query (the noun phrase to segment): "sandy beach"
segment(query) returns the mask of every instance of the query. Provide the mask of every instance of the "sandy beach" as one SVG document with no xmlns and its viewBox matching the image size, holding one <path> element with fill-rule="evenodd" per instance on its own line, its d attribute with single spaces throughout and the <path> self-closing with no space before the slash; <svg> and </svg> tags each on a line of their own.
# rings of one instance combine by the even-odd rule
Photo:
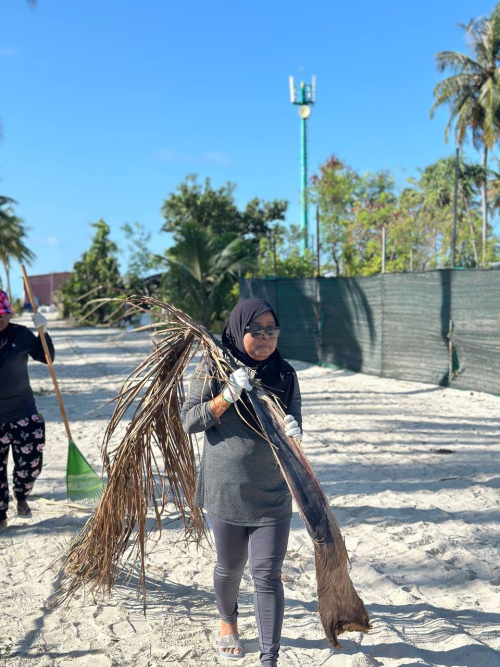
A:
<svg viewBox="0 0 500 667">
<path fill-rule="evenodd" d="M 280 667 L 365 667 L 372 666 L 500 667 L 500 397 L 326 369 L 292 361 L 298 372 L 303 398 L 304 448 L 324 488 L 345 537 L 351 564 L 351 577 L 372 618 L 373 630 L 369 635 L 342 635 L 343 651 L 329 648 L 318 619 L 312 545 L 296 511 L 284 571 L 286 605 Z M 180 531 L 175 516 L 165 516 L 165 528 L 148 556 L 148 609 L 145 617 L 134 584 L 119 587 L 109 601 L 78 597 L 69 606 L 49 609 L 46 602 L 57 586 L 57 569 L 46 569 L 86 522 L 90 511 L 71 506 L 66 500 L 65 481 L 67 441 L 47 367 L 30 362 L 31 382 L 48 426 L 44 468 L 30 500 L 34 516 L 21 520 L 10 507 L 9 528 L 0 535 L 0 650 L 11 647 L 8 663 L 16 667 L 85 667 L 177 665 L 184 667 L 220 665 L 214 646 L 217 618 L 212 582 L 214 552 L 207 546 L 198 550 L 178 541 Z M 76 443 L 96 470 L 101 471 L 100 448 L 112 407 L 93 411 L 116 394 L 125 377 L 152 348 L 147 334 L 119 336 L 118 330 L 67 328 L 63 322 L 50 322 L 57 353 L 56 368 Z M 253 615 L 251 578 L 245 571 L 240 600 L 240 630 L 248 656 L 240 664 L 251 667 L 259 666 L 257 635 Z"/>
</svg>

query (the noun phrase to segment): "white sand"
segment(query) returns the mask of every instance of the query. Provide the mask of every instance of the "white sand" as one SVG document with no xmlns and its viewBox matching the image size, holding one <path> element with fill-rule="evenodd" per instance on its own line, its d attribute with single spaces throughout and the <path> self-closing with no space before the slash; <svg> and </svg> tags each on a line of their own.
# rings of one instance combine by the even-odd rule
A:
<svg viewBox="0 0 500 667">
<path fill-rule="evenodd" d="M 324 487 L 345 537 L 352 564 L 351 576 L 374 622 L 370 635 L 344 634 L 342 652 L 327 647 L 316 611 L 315 578 L 311 544 L 299 517 L 295 513 L 284 573 L 286 607 L 280 666 L 285 667 L 351 667 L 417 665 L 457 667 L 494 667 L 500 665 L 500 523 L 499 510 L 500 397 L 328 370 L 297 363 L 304 402 L 304 447 Z M 213 552 L 206 548 L 197 552 L 177 542 L 179 524 L 168 525 L 149 557 L 148 612 L 145 618 L 133 588 L 120 588 L 112 599 L 97 602 L 79 597 L 67 608 L 47 609 L 46 602 L 57 583 L 47 566 L 83 525 L 88 515 L 65 505 L 66 438 L 46 367 L 30 364 L 33 388 L 51 392 L 38 398 L 38 408 L 46 416 L 48 434 L 44 469 L 32 497 L 33 518 L 23 520 L 10 513 L 10 528 L 0 535 L 0 649 L 12 643 L 12 666 L 139 666 L 154 665 L 209 666 L 219 664 L 212 644 L 217 621 L 212 585 Z M 87 329 L 66 329 L 58 323 L 51 328 L 57 349 L 57 370 L 77 444 L 95 468 L 100 469 L 99 449 L 111 408 L 99 413 L 85 414 L 115 394 L 125 376 L 151 348 L 146 337 L 129 336 L 109 343 L 109 332 Z M 259 663 L 251 594 L 251 581 L 247 571 L 242 582 L 240 628 L 248 655 L 242 664 L 257 667 Z M 451 454 L 438 454 L 439 449 L 453 450 Z"/>
</svg>

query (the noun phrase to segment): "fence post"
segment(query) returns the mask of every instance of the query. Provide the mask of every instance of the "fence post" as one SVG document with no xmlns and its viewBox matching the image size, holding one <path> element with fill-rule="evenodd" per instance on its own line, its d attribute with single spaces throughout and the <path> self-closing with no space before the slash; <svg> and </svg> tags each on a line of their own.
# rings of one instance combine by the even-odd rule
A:
<svg viewBox="0 0 500 667">
<path fill-rule="evenodd" d="M 320 275 L 320 252 L 321 248 L 320 237 L 320 229 L 319 206 L 316 206 L 316 237 L 317 265 L 316 288 L 317 318 L 318 340 L 318 359 L 319 363 L 323 363 L 322 354 L 322 328 L 321 324 L 322 312 L 321 294 Z"/>
<path fill-rule="evenodd" d="M 386 263 L 386 229 L 385 225 L 382 229 L 382 273 L 385 273 Z"/>
<path fill-rule="evenodd" d="M 275 301 L 276 307 L 275 305 L 276 310 L 276 314 L 279 320 L 280 316 L 279 297 L 278 284 L 279 280 L 276 276 L 274 280 Z"/>
<path fill-rule="evenodd" d="M 316 247 L 317 255 L 317 279 L 320 275 L 320 252 L 321 248 L 320 239 L 320 230 L 319 209 L 319 205 L 316 208 L 316 243 L 317 249 Z"/>
<path fill-rule="evenodd" d="M 381 306 L 380 329 L 380 376 L 384 378 L 384 348 L 385 326 L 385 277 L 386 276 L 382 275 L 378 278 L 380 279 L 381 299 Z"/>
<path fill-rule="evenodd" d="M 452 338 L 453 326 L 453 322 L 450 317 L 449 324 L 449 330 L 448 334 L 449 344 L 449 364 L 448 383 L 449 387 L 453 378 L 453 343 Z"/>
<path fill-rule="evenodd" d="M 452 237 L 451 260 L 451 269 L 455 268 L 456 254 L 457 223 L 457 210 L 458 188 L 459 159 L 459 149 L 457 146 L 456 152 L 454 170 L 454 193 L 453 214 Z"/>
<path fill-rule="evenodd" d="M 276 231 L 274 231 L 273 236 L 273 262 L 274 266 L 273 270 L 275 280 L 277 277 L 277 262 L 276 241 Z"/>
</svg>

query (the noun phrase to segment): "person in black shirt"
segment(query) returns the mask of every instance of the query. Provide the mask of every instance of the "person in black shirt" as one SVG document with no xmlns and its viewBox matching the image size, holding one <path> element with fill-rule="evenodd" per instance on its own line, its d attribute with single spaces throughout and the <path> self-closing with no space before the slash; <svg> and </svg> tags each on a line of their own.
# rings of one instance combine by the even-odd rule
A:
<svg viewBox="0 0 500 667">
<path fill-rule="evenodd" d="M 45 439 L 45 424 L 42 416 L 38 413 L 28 374 L 28 355 L 38 362 L 46 363 L 41 340 L 26 327 L 10 322 L 13 313 L 7 294 L 0 290 L 0 531 L 7 527 L 7 513 L 9 501 L 9 493 L 7 473 L 8 454 L 11 446 L 14 460 L 13 489 L 19 516 L 30 516 L 30 509 L 26 499 L 32 490 L 36 479 L 41 474 Z M 33 316 L 33 323 L 37 328 L 42 326 L 46 332 L 47 321 L 42 314 L 36 312 Z M 50 337 L 47 333 L 46 338 L 52 361 L 55 355 L 54 347 Z"/>
</svg>

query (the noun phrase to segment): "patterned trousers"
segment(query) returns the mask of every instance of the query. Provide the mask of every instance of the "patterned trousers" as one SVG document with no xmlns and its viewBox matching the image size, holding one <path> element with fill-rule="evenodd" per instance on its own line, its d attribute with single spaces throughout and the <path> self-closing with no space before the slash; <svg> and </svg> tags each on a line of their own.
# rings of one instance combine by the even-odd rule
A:
<svg viewBox="0 0 500 667">
<path fill-rule="evenodd" d="M 43 458 L 43 450 L 45 443 L 45 425 L 42 415 L 34 414 L 27 417 L 20 419 L 13 423 L 0 423 L 0 521 L 6 518 L 9 501 L 9 492 L 7 474 L 7 469 L 9 450 L 12 446 L 14 465 L 13 479 L 14 487 L 14 495 L 17 500 L 23 500 L 31 493 L 36 479 L 41 474 Z"/>
</svg>

